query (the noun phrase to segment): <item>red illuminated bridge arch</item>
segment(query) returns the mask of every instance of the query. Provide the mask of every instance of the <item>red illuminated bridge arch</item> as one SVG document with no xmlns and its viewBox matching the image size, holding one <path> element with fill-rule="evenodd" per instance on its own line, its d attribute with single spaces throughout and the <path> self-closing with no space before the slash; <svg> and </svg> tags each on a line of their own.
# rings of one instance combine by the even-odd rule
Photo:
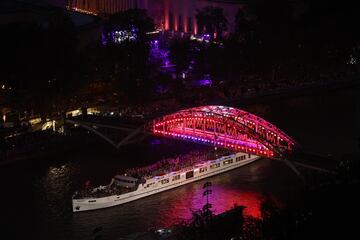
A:
<svg viewBox="0 0 360 240">
<path fill-rule="evenodd" d="M 291 152 L 297 145 L 295 141 L 277 127 L 263 119 L 257 116 L 242 110 L 230 107 L 222 106 L 202 106 L 178 111 L 172 114 L 163 116 L 154 120 L 147 125 L 147 130 L 151 131 L 154 135 L 162 136 L 196 142 L 235 150 L 261 156 L 273 158 L 280 158 L 286 153 Z"/>
</svg>

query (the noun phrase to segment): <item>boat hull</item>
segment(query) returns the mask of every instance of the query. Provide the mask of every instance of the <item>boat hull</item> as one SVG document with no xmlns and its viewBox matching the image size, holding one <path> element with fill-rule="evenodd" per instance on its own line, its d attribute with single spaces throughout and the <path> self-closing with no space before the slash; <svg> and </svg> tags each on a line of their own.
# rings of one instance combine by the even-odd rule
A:
<svg viewBox="0 0 360 240">
<path fill-rule="evenodd" d="M 126 203 L 133 201 L 159 193 L 165 191 L 190 183 L 229 171 L 251 163 L 261 158 L 254 155 L 243 154 L 241 155 L 248 157 L 243 160 L 236 162 L 236 160 L 239 156 L 238 154 L 234 154 L 231 158 L 223 158 L 213 161 L 207 165 L 203 165 L 202 168 L 208 168 L 209 170 L 204 172 L 199 172 L 200 167 L 198 168 L 195 167 L 189 170 L 165 175 L 152 180 L 154 186 L 148 187 L 146 183 L 138 186 L 138 190 L 127 193 L 119 195 L 115 195 L 99 198 L 73 199 L 73 212 L 77 212 L 93 210 L 100 209 L 117 206 Z M 161 180 L 168 179 L 176 175 L 181 176 L 180 179 L 171 181 L 167 184 L 160 184 Z M 219 162 L 221 166 L 216 169 L 210 170 L 210 166 L 215 164 Z M 231 160 L 235 163 L 223 166 L 223 162 Z M 186 173 L 193 171 L 193 177 L 187 179 Z"/>
</svg>

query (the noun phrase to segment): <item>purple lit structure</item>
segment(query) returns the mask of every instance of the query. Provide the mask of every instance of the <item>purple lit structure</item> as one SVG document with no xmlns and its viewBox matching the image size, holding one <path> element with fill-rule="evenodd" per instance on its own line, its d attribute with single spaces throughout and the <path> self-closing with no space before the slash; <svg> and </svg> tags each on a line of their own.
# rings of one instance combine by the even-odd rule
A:
<svg viewBox="0 0 360 240">
<path fill-rule="evenodd" d="M 138 38 L 138 30 L 137 28 L 133 26 L 131 29 L 132 30 L 113 30 L 107 33 L 108 34 L 104 33 L 102 35 L 102 41 L 103 45 L 105 45 L 110 41 L 117 44 L 120 44 L 126 41 L 136 41 Z"/>
<path fill-rule="evenodd" d="M 211 41 L 211 37 L 210 34 L 203 34 L 202 37 L 203 41 L 207 42 Z"/>
<path fill-rule="evenodd" d="M 211 79 L 209 74 L 205 74 L 207 75 L 204 75 L 204 77 L 196 81 L 193 85 L 197 87 L 208 87 L 212 86 L 212 82 L 213 83 Z"/>
<path fill-rule="evenodd" d="M 172 73 L 174 70 L 174 66 L 176 65 L 171 64 L 169 58 L 169 54 L 168 50 L 164 49 L 163 49 L 158 45 L 160 44 L 159 40 L 155 39 L 150 42 L 151 52 L 150 50 L 150 55 L 151 61 L 156 62 L 159 64 L 160 64 L 162 70 L 166 73 Z"/>
</svg>

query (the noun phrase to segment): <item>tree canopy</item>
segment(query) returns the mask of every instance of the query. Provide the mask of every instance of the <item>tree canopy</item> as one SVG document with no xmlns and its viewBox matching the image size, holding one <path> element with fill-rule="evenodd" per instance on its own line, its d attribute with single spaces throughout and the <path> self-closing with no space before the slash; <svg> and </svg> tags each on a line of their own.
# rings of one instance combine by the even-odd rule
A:
<svg viewBox="0 0 360 240">
<path fill-rule="evenodd" d="M 144 9 L 130 9 L 125 11 L 116 13 L 110 16 L 108 23 L 108 27 L 111 31 L 118 30 L 127 31 L 131 31 L 135 30 L 140 40 L 144 40 L 147 32 L 154 31 L 155 27 L 153 19 L 147 15 L 147 11 Z"/>
<path fill-rule="evenodd" d="M 47 24 L 41 24 L 35 21 L 15 23 L 0 26 L 2 32 L 7 32 L 7 37 L 1 38 L 0 49 L 2 56 L 6 60 L 2 65 L 3 80 L 8 85 L 12 87 L 11 95 L 12 103 L 18 110 L 34 110 L 38 112 L 45 112 L 56 107 L 59 102 L 60 97 L 69 96 L 74 89 L 74 69 L 77 56 L 77 34 L 72 22 L 65 13 L 59 10 L 53 12 L 45 22 Z"/>
<path fill-rule="evenodd" d="M 202 9 L 198 9 L 196 14 L 196 18 L 199 30 L 200 33 L 204 33 L 214 35 L 212 34 L 216 33 L 218 38 L 222 38 L 222 33 L 227 30 L 228 21 L 227 20 L 225 16 L 224 17 L 223 9 L 219 7 L 218 7 L 209 6 Z"/>
</svg>

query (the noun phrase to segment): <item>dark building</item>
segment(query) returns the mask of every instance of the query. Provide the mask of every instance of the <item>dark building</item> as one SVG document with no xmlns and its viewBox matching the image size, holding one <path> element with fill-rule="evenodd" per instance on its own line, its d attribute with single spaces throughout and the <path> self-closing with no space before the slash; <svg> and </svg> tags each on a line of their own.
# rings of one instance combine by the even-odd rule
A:
<svg viewBox="0 0 360 240">
<path fill-rule="evenodd" d="M 75 27 L 77 31 L 79 40 L 80 47 L 83 47 L 89 44 L 97 41 L 100 42 L 101 40 L 101 19 L 95 16 L 67 10 L 63 8 L 37 2 L 38 3 L 31 3 L 28 1 L 14 1 L 6 0 L 0 2 L 0 25 L 6 25 L 20 23 L 34 22 L 44 27 L 46 27 L 48 23 L 51 16 L 57 11 L 62 11 L 71 20 Z"/>
<path fill-rule="evenodd" d="M 223 9 L 229 24 L 228 28 L 230 32 L 234 30 L 234 22 L 236 14 L 239 8 L 243 7 L 245 5 L 240 1 L 232 1 L 220 0 L 216 1 L 202 0 L 68 0 L 68 8 L 76 11 L 89 13 L 101 16 L 107 16 L 112 14 L 118 12 L 134 8 L 139 8 L 146 9 L 148 13 L 154 20 L 157 27 L 163 30 L 171 30 L 194 34 L 198 34 L 198 28 L 195 15 L 196 15 L 196 10 L 209 6 L 219 7 Z"/>
</svg>

